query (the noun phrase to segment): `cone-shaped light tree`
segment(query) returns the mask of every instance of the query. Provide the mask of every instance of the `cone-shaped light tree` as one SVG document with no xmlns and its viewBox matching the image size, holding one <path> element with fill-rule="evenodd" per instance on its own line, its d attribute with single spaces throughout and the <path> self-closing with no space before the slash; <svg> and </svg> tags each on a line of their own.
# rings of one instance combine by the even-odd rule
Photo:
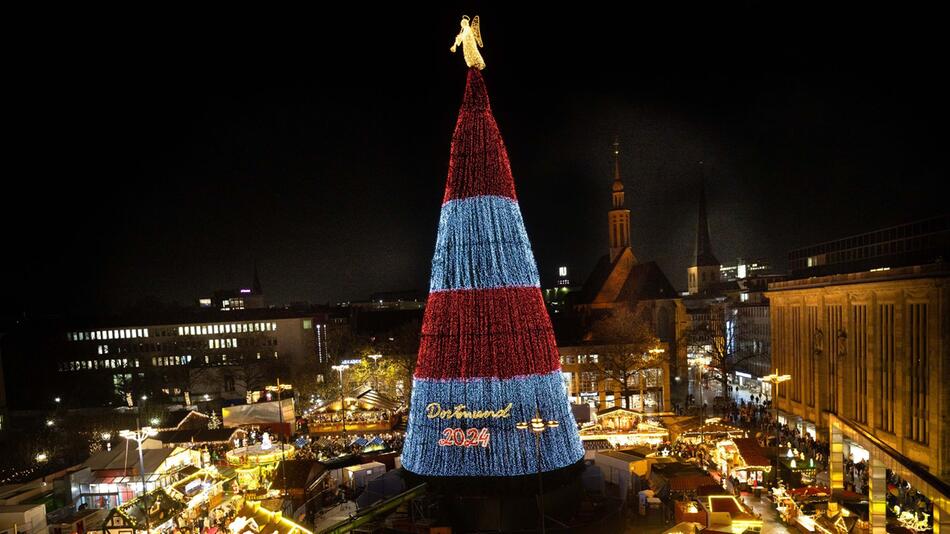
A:
<svg viewBox="0 0 950 534">
<path fill-rule="evenodd" d="M 517 476 L 558 469 L 577 463 L 584 455 L 564 384 L 553 330 L 542 299 L 537 268 L 519 208 L 507 152 L 493 116 L 482 74 L 477 68 L 469 68 L 463 101 L 452 140 L 447 183 L 443 200 L 411 401 L 410 414 L 402 461 L 407 470 L 425 476 Z M 559 421 L 560 425 L 542 432 L 538 441 L 527 431 L 516 429 L 516 423 L 536 418 Z"/>
</svg>

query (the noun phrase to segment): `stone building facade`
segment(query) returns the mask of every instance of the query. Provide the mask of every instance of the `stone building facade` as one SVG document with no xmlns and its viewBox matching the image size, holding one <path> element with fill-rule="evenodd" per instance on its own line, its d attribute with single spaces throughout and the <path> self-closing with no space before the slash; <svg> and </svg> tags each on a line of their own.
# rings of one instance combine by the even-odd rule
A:
<svg viewBox="0 0 950 534">
<path fill-rule="evenodd" d="M 770 284 L 769 289 L 773 360 L 779 374 L 789 374 L 793 379 L 778 386 L 777 407 L 792 420 L 816 425 L 821 430 L 840 419 L 873 437 L 945 481 L 950 480 L 950 387 L 946 387 L 950 379 L 950 264 L 935 264 L 803 279 Z"/>
</svg>

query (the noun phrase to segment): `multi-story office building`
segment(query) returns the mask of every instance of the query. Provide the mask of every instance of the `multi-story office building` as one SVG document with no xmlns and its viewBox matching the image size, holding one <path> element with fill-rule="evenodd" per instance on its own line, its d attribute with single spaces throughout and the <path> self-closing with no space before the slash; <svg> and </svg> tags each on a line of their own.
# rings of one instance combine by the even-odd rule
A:
<svg viewBox="0 0 950 534">
<path fill-rule="evenodd" d="M 947 214 L 796 249 L 788 254 L 790 276 L 796 278 L 865 271 L 881 268 L 928 264 L 943 261 L 950 261 L 950 214 Z"/>
<path fill-rule="evenodd" d="M 287 382 L 299 371 L 331 363 L 326 341 L 327 313 L 271 309 L 250 310 L 183 312 L 177 316 L 147 320 L 60 325 L 32 325 L 5 337 L 5 372 L 11 405 L 20 408 L 48 405 L 52 397 L 60 397 L 71 406 L 119 405 L 144 396 L 163 396 L 169 403 L 224 398 L 243 398 L 247 391 L 261 388 L 279 375 Z"/>
</svg>

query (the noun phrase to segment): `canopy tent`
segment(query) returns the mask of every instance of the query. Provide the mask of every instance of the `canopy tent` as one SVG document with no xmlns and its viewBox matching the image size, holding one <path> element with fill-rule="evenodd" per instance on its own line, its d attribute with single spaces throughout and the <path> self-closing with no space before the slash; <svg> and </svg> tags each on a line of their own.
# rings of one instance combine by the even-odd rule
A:
<svg viewBox="0 0 950 534">
<path fill-rule="evenodd" d="M 397 411 L 400 407 L 399 403 L 387 397 L 369 386 L 363 386 L 345 396 L 346 410 L 377 411 Z M 341 411 L 342 402 L 340 398 L 326 400 L 314 407 L 312 410 L 318 413 L 335 413 Z"/>
<path fill-rule="evenodd" d="M 737 453 L 743 465 L 735 467 L 737 468 L 770 470 L 771 462 L 767 457 L 756 439 L 752 438 L 734 438 L 733 441 L 737 449 Z"/>
<path fill-rule="evenodd" d="M 703 441 L 717 441 L 729 438 L 733 439 L 737 438 L 741 438 L 746 435 L 746 431 L 720 422 L 706 423 L 684 431 L 678 438 L 695 443 Z"/>
</svg>

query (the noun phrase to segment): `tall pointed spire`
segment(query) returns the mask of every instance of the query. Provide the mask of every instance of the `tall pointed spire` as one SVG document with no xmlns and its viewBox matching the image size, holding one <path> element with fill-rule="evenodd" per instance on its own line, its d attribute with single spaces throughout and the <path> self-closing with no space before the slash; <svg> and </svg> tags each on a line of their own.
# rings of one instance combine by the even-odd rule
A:
<svg viewBox="0 0 950 534">
<path fill-rule="evenodd" d="M 711 291 L 716 291 L 720 278 L 720 272 L 721 264 L 712 251 L 711 243 L 708 226 L 705 193 L 705 168 L 702 161 L 699 161 L 700 175 L 698 212 L 696 238 L 693 263 L 688 269 L 688 293 L 693 294 L 707 293 Z"/>
<path fill-rule="evenodd" d="M 613 144 L 614 166 L 614 179 L 612 187 L 612 191 L 614 192 L 614 201 L 613 206 L 614 208 L 623 207 L 624 203 L 624 188 L 620 173 L 619 152 L 619 137 L 615 137 Z M 619 205 L 617 199 L 617 193 L 619 193 Z"/>
<path fill-rule="evenodd" d="M 620 150 L 619 138 L 615 137 L 613 144 L 614 174 L 612 186 L 612 208 L 608 214 L 610 253 L 610 262 L 615 261 L 625 249 L 630 248 L 630 210 L 625 207 L 625 197 L 624 186 L 620 172 L 619 154 Z"/>
<path fill-rule="evenodd" d="M 719 266 L 720 262 L 714 255 L 712 251 L 711 242 L 709 234 L 706 208 L 705 189 L 705 175 L 703 163 L 704 162 L 700 161 L 700 176 L 699 199 L 697 227 L 696 241 L 695 245 L 694 266 Z"/>
<path fill-rule="evenodd" d="M 256 295 L 262 295 L 263 293 L 261 283 L 259 278 L 257 266 L 255 261 L 254 269 L 252 291 L 252 293 Z"/>
</svg>

